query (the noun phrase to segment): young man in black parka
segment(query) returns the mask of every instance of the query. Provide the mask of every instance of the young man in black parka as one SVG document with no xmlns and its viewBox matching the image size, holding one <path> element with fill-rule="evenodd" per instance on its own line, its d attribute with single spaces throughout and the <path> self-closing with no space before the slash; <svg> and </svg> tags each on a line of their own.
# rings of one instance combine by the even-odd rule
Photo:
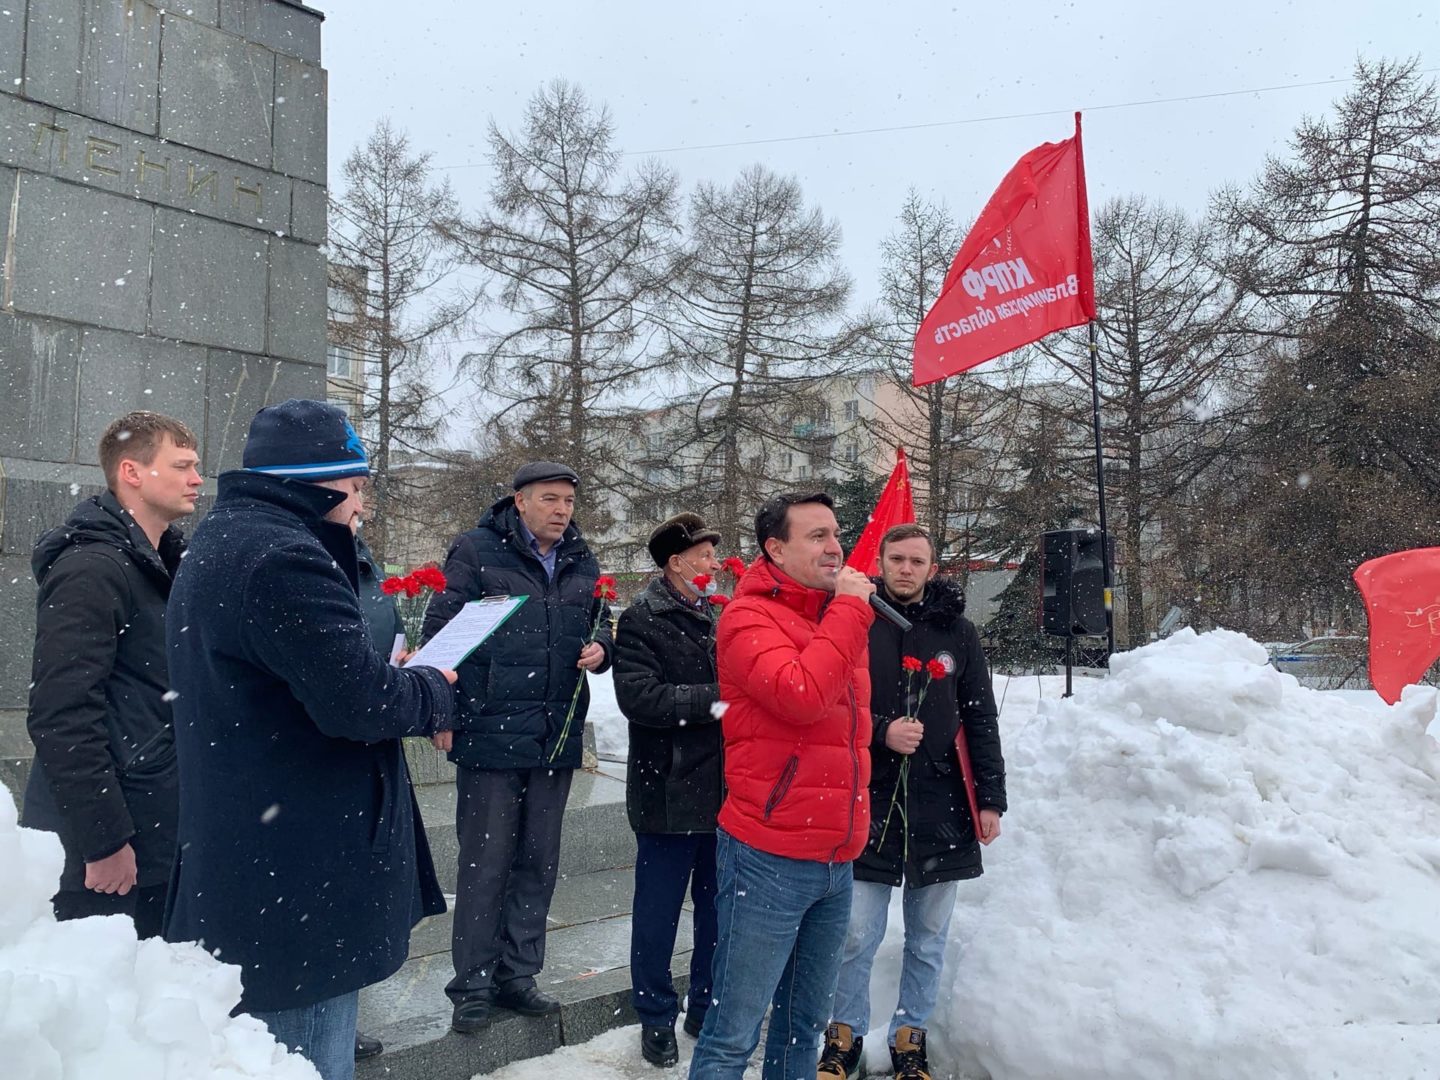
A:
<svg viewBox="0 0 1440 1080">
<path fill-rule="evenodd" d="M 894 1075 L 902 1080 L 929 1080 L 925 1027 L 936 1005 L 949 925 L 959 882 L 982 874 L 981 847 L 1000 836 L 1000 815 L 1006 810 L 1005 773 L 991 678 L 975 626 L 964 616 L 964 594 L 957 583 L 938 578 L 934 545 L 924 528 L 910 523 L 887 531 L 880 546 L 880 595 L 913 624 L 903 632 L 886 620 L 876 619 L 869 634 L 873 724 L 870 840 L 855 864 L 852 908 L 835 1002 L 817 1075 L 852 1078 L 858 1073 L 863 1037 L 870 1024 L 869 984 L 873 958 L 884 936 L 892 888 L 903 886 L 904 947 L 898 1004 L 887 1031 Z M 971 776 L 967 778 L 956 740 L 963 734 Z"/>
<path fill-rule="evenodd" d="M 178 782 L 165 646 L 165 611 L 173 577 L 184 551 L 184 538 L 173 523 L 193 512 L 202 487 L 196 438 L 181 421 L 139 410 L 111 422 L 98 443 L 106 491 L 79 502 L 64 525 L 41 536 L 31 562 L 39 590 L 27 727 L 36 751 L 23 802 L 20 824 L 60 834 L 66 859 L 54 905 L 58 920 L 112 914 L 131 915 L 141 938 L 158 935 L 177 841 Z"/>
</svg>

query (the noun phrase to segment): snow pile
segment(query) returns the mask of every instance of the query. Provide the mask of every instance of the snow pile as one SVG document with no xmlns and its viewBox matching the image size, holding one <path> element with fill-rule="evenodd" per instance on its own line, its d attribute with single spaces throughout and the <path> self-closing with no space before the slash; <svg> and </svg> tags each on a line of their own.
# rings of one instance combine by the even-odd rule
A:
<svg viewBox="0 0 1440 1080">
<path fill-rule="evenodd" d="M 1383 712 L 1304 687 L 1268 666 L 1264 648 L 1234 632 L 1186 632 L 1114 659 L 1111 677 L 1079 684 L 1074 700 L 1040 700 L 1033 718 L 1017 730 L 1008 706 L 1004 725 L 1011 805 L 1001 840 L 986 851 L 987 876 L 962 886 L 949 948 L 941 1014 L 932 1021 L 932 1056 L 972 1075 L 1005 1078 L 1434 1076 L 1440 1057 L 1440 749 L 1425 732 L 1436 716 L 1435 690 L 1411 688 L 1398 706 Z M 893 995 L 873 1003 L 878 1043 Z"/>
<path fill-rule="evenodd" d="M 603 674 L 589 676 L 590 701 L 586 721 L 594 730 L 597 754 L 600 758 L 621 761 L 628 759 L 628 722 L 620 711 L 616 698 L 612 670 Z"/>
<path fill-rule="evenodd" d="M 0 901 L 0 1059 L 6 1080 L 105 1077 L 109 1080 L 238 1080 L 245 1077 L 315 1080 L 318 1075 L 308 1061 L 285 1051 L 255 1018 L 228 1016 L 241 993 L 239 967 L 219 963 L 196 945 L 136 940 L 132 921 L 120 916 L 55 923 L 50 903 L 64 862 L 59 841 L 51 834 L 20 828 L 9 791 L 0 784 L 0 861 L 5 889 Z"/>
</svg>

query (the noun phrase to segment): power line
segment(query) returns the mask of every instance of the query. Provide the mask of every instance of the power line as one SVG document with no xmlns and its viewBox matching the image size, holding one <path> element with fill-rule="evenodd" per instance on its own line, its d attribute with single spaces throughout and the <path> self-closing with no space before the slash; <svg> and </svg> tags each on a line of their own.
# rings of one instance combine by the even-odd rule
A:
<svg viewBox="0 0 1440 1080">
<path fill-rule="evenodd" d="M 1050 109 L 1038 111 L 879 127 L 695 145 L 686 145 L 622 152 L 622 156 L 643 156 L 747 147 L 964 126 L 1072 114 L 1076 109 Z M 1199 101 L 1300 89 L 1340 85 L 1353 82 L 1353 76 L 1316 81 L 1269 86 L 1086 106 L 1077 110 L 1086 113 Z M 473 162 L 446 166 L 436 166 L 436 170 L 452 170 L 490 167 L 490 162 Z M 1440 68 L 1419 69 L 1418 74 L 1433 74 Z"/>
</svg>

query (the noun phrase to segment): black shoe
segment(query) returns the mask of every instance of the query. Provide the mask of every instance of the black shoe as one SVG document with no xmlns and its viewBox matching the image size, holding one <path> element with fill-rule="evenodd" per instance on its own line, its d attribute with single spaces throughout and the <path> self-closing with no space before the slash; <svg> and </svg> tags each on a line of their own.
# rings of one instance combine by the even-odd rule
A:
<svg viewBox="0 0 1440 1080">
<path fill-rule="evenodd" d="M 863 1037 L 855 1037 L 849 1025 L 833 1022 L 826 1029 L 825 1040 L 817 1066 L 817 1077 L 835 1077 L 846 1080 L 859 1076 L 859 1069 L 863 1047 Z"/>
<path fill-rule="evenodd" d="M 892 1065 L 896 1080 L 932 1080 L 926 1053 L 926 1030 L 911 1026 L 903 1026 L 896 1032 L 896 1045 L 891 1048 Z"/>
<path fill-rule="evenodd" d="M 667 1068 L 678 1063 L 678 1049 L 673 1026 L 654 1026 L 644 1025 L 642 1029 L 641 1046 L 642 1054 L 646 1060 L 657 1067 Z"/>
<path fill-rule="evenodd" d="M 491 1025 L 500 1016 L 492 994 L 479 994 L 461 1000 L 454 1005 L 452 1020 L 452 1030 L 461 1034 L 473 1034 Z"/>
<path fill-rule="evenodd" d="M 691 1011 L 687 1011 L 683 1024 L 683 1031 L 688 1035 L 694 1038 L 698 1038 L 703 1027 L 704 1019 L 704 1014 Z"/>
<path fill-rule="evenodd" d="M 549 1015 L 559 1012 L 561 1007 L 559 1002 L 541 992 L 534 986 L 517 988 L 501 988 L 496 991 L 494 1004 L 522 1015 L 535 1017 Z"/>
<path fill-rule="evenodd" d="M 383 1052 L 383 1044 L 379 1039 L 357 1032 L 355 1039 L 354 1060 L 357 1062 L 378 1056 Z"/>
</svg>

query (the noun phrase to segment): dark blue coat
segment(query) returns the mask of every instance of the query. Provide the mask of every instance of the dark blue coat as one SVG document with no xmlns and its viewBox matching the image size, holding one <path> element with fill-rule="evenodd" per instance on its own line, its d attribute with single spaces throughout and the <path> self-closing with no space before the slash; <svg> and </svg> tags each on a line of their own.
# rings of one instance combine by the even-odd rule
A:
<svg viewBox="0 0 1440 1080">
<path fill-rule="evenodd" d="M 455 695 L 438 670 L 392 668 L 373 647 L 357 595 L 356 548 L 349 529 L 322 520 L 341 494 L 318 486 L 238 471 L 221 475 L 215 507 L 199 526 L 173 586 L 166 622 L 180 774 L 180 849 L 168 903 L 164 936 L 171 941 L 196 940 L 242 970 L 242 1011 L 270 1011 L 305 1006 L 382 980 L 403 964 L 413 923 L 444 908 L 406 776 L 400 738 L 449 728 Z"/>
<path fill-rule="evenodd" d="M 575 664 L 598 616 L 601 623 L 597 640 L 606 653 L 600 671 L 607 669 L 614 655 L 609 607 L 593 596 L 600 567 L 573 522 L 557 544 L 555 578 L 551 581 L 521 533 L 512 495 L 491 506 L 476 528 L 460 535 L 451 546 L 444 566 L 448 588 L 429 603 L 423 632 L 427 641 L 468 602 L 487 596 L 526 594 L 530 598 L 458 669 L 461 706 L 450 760 L 462 767 L 481 769 L 524 769 L 548 766 L 576 768 L 582 760 L 581 733 L 589 702 L 588 686 L 583 689 L 563 748 L 551 763 L 575 687 L 584 674 Z"/>
</svg>

